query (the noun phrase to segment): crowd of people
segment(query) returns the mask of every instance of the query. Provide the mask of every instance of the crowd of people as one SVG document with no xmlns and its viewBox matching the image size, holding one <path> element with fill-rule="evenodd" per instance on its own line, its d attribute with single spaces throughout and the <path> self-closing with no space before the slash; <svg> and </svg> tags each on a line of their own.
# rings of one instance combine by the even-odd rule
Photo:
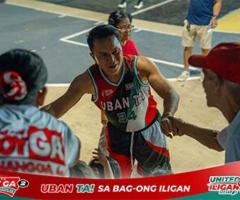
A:
<svg viewBox="0 0 240 200">
<path fill-rule="evenodd" d="M 185 70 L 178 80 L 184 81 L 189 77 L 189 64 L 202 69 L 204 76 L 203 85 L 206 95 L 208 106 L 215 107 L 220 110 L 230 125 L 220 132 L 213 129 L 206 129 L 186 122 L 182 119 L 173 117 L 178 108 L 179 96 L 154 63 L 142 55 L 130 36 L 133 28 L 131 15 L 122 10 L 113 11 L 109 16 L 108 24 L 95 26 L 88 34 L 87 41 L 91 56 L 95 64 L 91 66 L 84 72 L 76 76 L 65 93 L 60 97 L 48 105 L 44 105 L 44 100 L 48 90 L 45 86 L 47 80 L 47 68 L 41 57 L 37 54 L 24 49 L 14 49 L 0 55 L 0 99 L 1 103 L 0 112 L 0 163 L 1 169 L 13 170 L 28 173 L 61 176 L 108 178 L 128 178 L 132 176 L 133 168 L 137 160 L 137 173 L 143 177 L 164 175 L 172 172 L 166 137 L 186 134 L 208 147 L 220 151 L 225 150 L 225 163 L 232 162 L 240 160 L 240 131 L 238 127 L 240 123 L 240 43 L 220 43 L 211 50 L 211 39 L 212 35 L 208 27 L 215 28 L 217 24 L 217 19 L 221 6 L 221 0 L 191 0 L 188 14 L 183 29 L 184 63 Z M 101 122 L 103 126 L 101 132 L 98 146 L 93 151 L 93 158 L 88 164 L 79 159 L 81 144 L 79 139 L 67 124 L 58 119 L 80 101 L 84 94 L 91 94 L 93 103 L 101 110 Z M 191 49 L 196 36 L 199 36 L 203 55 L 191 55 Z M 158 110 L 156 102 L 152 94 L 153 89 L 163 101 L 163 110 L 161 114 Z"/>
</svg>

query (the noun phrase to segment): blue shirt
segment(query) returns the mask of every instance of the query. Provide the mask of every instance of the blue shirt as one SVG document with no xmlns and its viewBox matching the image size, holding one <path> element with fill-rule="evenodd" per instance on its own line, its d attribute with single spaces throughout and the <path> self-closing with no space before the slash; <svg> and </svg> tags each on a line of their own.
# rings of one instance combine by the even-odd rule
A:
<svg viewBox="0 0 240 200">
<path fill-rule="evenodd" d="M 218 142 L 222 147 L 225 151 L 225 163 L 233 162 L 236 161 L 240 161 L 240 119 L 240 111 L 239 111 L 232 121 L 229 125 L 229 126 L 222 130 L 217 136 L 217 140 Z"/>
<path fill-rule="evenodd" d="M 213 8 L 215 0 L 191 0 L 190 3 L 188 11 L 187 19 L 190 24 L 201 25 L 207 25 L 209 24 L 213 14 Z"/>
</svg>

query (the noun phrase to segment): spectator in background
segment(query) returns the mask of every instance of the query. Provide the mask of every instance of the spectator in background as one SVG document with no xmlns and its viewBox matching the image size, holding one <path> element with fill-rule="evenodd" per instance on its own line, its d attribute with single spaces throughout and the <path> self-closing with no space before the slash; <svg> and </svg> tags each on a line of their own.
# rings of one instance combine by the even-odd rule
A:
<svg viewBox="0 0 240 200">
<path fill-rule="evenodd" d="M 108 20 L 108 24 L 109 24 L 115 27 L 119 30 L 120 34 L 120 38 L 122 47 L 123 55 L 139 55 L 139 51 L 136 46 L 135 42 L 129 37 L 131 37 L 131 33 L 134 27 L 132 24 L 132 18 L 131 14 L 121 10 L 119 10 L 112 12 L 109 16 Z"/>
<path fill-rule="evenodd" d="M 137 4 L 133 7 L 136 9 L 141 9 L 143 6 L 143 0 L 138 0 Z M 118 4 L 118 7 L 121 8 L 126 8 L 127 6 L 127 1 L 126 0 L 122 0 L 120 4 Z"/>
<path fill-rule="evenodd" d="M 220 132 L 212 129 L 201 128 L 195 125 L 187 123 L 180 119 L 174 119 L 173 122 L 175 134 L 180 135 L 184 134 L 193 138 L 209 148 L 219 151 L 225 150 L 225 163 L 236 161 L 240 161 L 240 89 L 240 43 L 221 43 L 211 50 L 207 56 L 201 55 L 195 55 L 190 57 L 189 63 L 193 66 L 198 67 L 203 69 L 204 76 L 203 85 L 206 94 L 207 104 L 210 107 L 215 107 L 220 110 L 229 123 L 229 125 Z"/>
<path fill-rule="evenodd" d="M 188 79 L 190 75 L 189 69 L 189 65 L 188 60 L 192 53 L 193 44 L 196 38 L 200 38 L 200 44 L 201 50 L 203 55 L 207 55 L 211 47 L 212 39 L 212 29 L 217 27 L 217 16 L 219 15 L 221 8 L 222 0 L 190 0 L 190 6 L 189 4 L 188 14 L 184 23 L 182 39 L 182 44 L 184 48 L 183 56 L 184 66 L 184 70 L 178 78 L 178 81 L 184 81 Z"/>
<path fill-rule="evenodd" d="M 80 147 L 80 141 L 72 132 L 68 126 L 63 122 L 58 120 L 51 115 L 38 109 L 39 106 L 43 105 L 47 90 L 45 86 L 47 79 L 47 69 L 43 61 L 39 55 L 30 51 L 22 49 L 15 49 L 0 55 L 0 145 L 0 169 L 12 170 L 27 173 L 62 176 L 70 176 L 74 173 L 75 176 L 79 176 L 79 170 L 75 170 L 79 159 Z M 80 171 L 83 167 L 77 167 Z M 89 174 L 82 174 L 85 176 L 91 175 Z"/>
</svg>

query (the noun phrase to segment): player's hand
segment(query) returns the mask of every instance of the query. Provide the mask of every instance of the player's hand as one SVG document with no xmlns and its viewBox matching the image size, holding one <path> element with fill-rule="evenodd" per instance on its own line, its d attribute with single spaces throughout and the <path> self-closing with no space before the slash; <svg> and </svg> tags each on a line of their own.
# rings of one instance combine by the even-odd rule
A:
<svg viewBox="0 0 240 200">
<path fill-rule="evenodd" d="M 172 115 L 168 113 L 169 114 L 163 114 L 162 118 L 161 119 L 160 125 L 163 133 L 167 136 L 171 138 L 172 138 L 172 134 L 171 134 L 173 130 L 172 119 Z"/>
<path fill-rule="evenodd" d="M 102 153 L 100 149 L 97 148 L 96 147 L 92 153 L 93 155 L 93 159 L 96 159 L 97 161 L 98 162 L 104 166 L 105 166 L 106 162 L 107 164 L 107 159 L 105 155 Z"/>
<path fill-rule="evenodd" d="M 217 27 L 218 23 L 217 25 L 217 18 L 216 17 L 212 17 L 211 22 L 210 20 L 211 28 L 213 28 L 213 29 Z"/>
<path fill-rule="evenodd" d="M 183 134 L 183 127 L 185 123 L 182 119 L 178 118 L 172 117 L 172 125 L 173 127 L 172 132 L 173 136 L 182 136 Z"/>
<path fill-rule="evenodd" d="M 108 120 L 104 112 L 102 110 L 101 112 L 101 122 L 103 126 L 106 126 L 108 122 Z"/>
<path fill-rule="evenodd" d="M 108 120 L 103 120 L 102 118 L 101 122 L 104 127 L 107 126 Z"/>
</svg>

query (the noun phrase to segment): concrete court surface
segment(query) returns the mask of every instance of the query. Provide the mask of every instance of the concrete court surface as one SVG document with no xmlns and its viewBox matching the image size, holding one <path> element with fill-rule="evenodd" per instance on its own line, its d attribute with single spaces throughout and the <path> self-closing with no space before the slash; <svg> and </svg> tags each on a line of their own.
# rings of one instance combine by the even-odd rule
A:
<svg viewBox="0 0 240 200">
<path fill-rule="evenodd" d="M 0 53 L 12 48 L 26 48 L 37 52 L 43 57 L 47 65 L 49 72 L 49 83 L 69 83 L 76 75 L 86 70 L 93 61 L 89 55 L 89 51 L 86 44 L 86 35 L 89 29 L 103 21 L 84 19 L 79 17 L 64 15 L 64 13 L 58 14 L 56 9 L 55 13 L 48 11 L 41 11 L 41 1 L 35 9 L 22 7 L 22 1 L 16 1 L 19 5 L 13 5 L 9 3 L 13 2 L 8 0 L 9 4 L 0 4 L 0 40 L 1 44 L 0 49 Z M 182 54 L 181 39 L 180 35 L 173 32 L 169 32 L 156 31 L 149 29 L 145 29 L 137 26 L 132 35 L 133 38 L 136 42 L 139 49 L 142 54 L 153 59 L 158 66 L 161 72 L 168 78 L 174 79 L 182 72 Z M 214 32 L 213 43 L 215 44 L 224 41 L 234 41 L 239 40 L 240 34 L 236 33 Z M 199 76 L 199 70 L 191 70 L 192 76 Z M 199 52 L 199 48 L 196 44 L 195 52 Z M 26 1 L 31 3 L 32 1 Z"/>
<path fill-rule="evenodd" d="M 134 6 L 137 2 L 137 0 L 127 0 L 127 6 L 126 10 L 133 14 L 134 18 L 141 19 L 149 21 L 153 21 L 162 23 L 178 25 L 182 25 L 184 19 L 187 13 L 188 6 L 190 0 L 144 0 L 144 6 L 138 10 L 134 9 Z M 43 0 L 41 1 L 54 3 L 60 5 L 89 10 L 108 14 L 117 8 L 118 3 L 122 0 Z M 221 5 L 223 5 L 221 10 L 220 17 L 222 17 L 235 10 L 240 8 L 240 1 L 236 0 L 223 0 Z"/>
</svg>

